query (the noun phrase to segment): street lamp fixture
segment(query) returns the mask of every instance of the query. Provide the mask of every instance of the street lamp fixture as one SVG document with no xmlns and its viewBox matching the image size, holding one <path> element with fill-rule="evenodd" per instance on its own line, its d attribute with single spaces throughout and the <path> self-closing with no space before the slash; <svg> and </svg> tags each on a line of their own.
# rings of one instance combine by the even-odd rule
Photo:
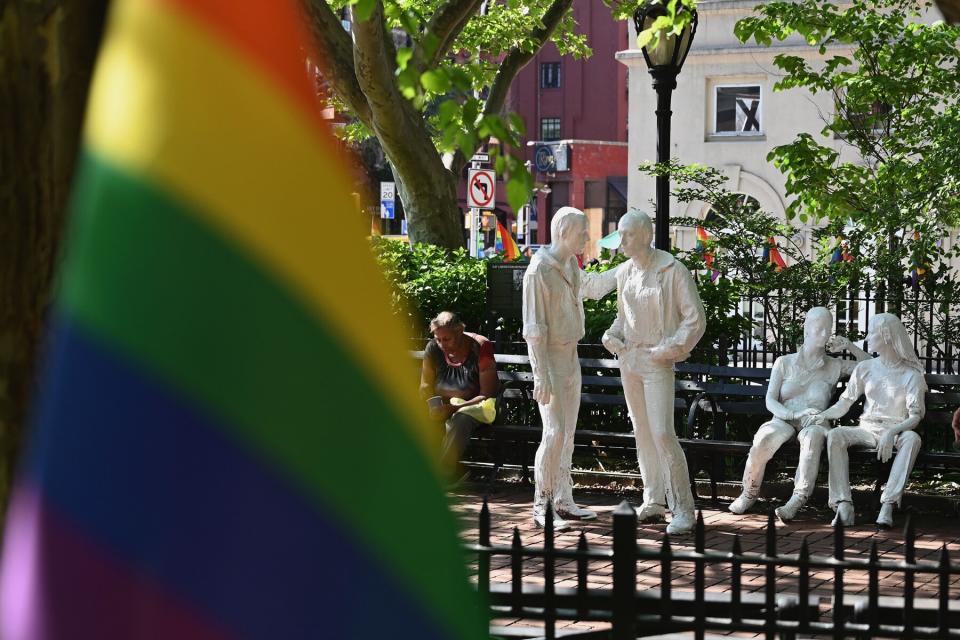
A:
<svg viewBox="0 0 960 640">
<path fill-rule="evenodd" d="M 670 156 L 671 96 L 677 85 L 677 77 L 692 45 L 698 22 L 696 9 L 687 7 L 681 0 L 677 0 L 677 15 L 689 14 L 691 18 L 678 36 L 672 33 L 661 32 L 660 37 L 649 41 L 641 50 L 653 80 L 653 87 L 657 94 L 657 163 L 669 162 Z M 669 250 L 669 176 L 664 174 L 656 177 L 656 202 L 655 245 L 658 249 Z M 638 36 L 643 31 L 652 27 L 657 18 L 668 15 L 666 0 L 649 0 L 634 12 L 634 21 Z"/>
</svg>

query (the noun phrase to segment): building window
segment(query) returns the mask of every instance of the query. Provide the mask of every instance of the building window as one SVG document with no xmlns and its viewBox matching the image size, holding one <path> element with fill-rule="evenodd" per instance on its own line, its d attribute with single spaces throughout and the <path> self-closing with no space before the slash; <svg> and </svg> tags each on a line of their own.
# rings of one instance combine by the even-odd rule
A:
<svg viewBox="0 0 960 640">
<path fill-rule="evenodd" d="M 761 89 L 759 85 L 730 85 L 716 87 L 715 102 L 715 133 L 720 134 L 747 135 L 758 135 L 762 134 L 761 121 Z"/>
<path fill-rule="evenodd" d="M 847 114 L 850 127 L 854 129 L 861 129 L 871 131 L 873 135 L 881 135 L 887 132 L 890 126 L 891 110 L 891 105 L 876 100 L 872 105 L 869 111 L 864 113 L 859 113 L 848 111 Z M 839 105 L 842 110 L 844 105 Z"/>
<path fill-rule="evenodd" d="M 540 64 L 541 74 L 541 88 L 560 88 L 560 62 L 548 62 Z"/>
<path fill-rule="evenodd" d="M 540 134 L 541 141 L 554 141 L 560 139 L 560 118 L 556 117 L 541 119 Z"/>
</svg>

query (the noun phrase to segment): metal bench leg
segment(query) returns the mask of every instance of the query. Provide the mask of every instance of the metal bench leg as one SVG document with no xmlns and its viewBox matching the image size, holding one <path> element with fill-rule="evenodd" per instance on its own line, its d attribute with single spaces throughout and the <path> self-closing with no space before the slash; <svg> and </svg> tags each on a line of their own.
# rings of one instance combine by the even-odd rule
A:
<svg viewBox="0 0 960 640">
<path fill-rule="evenodd" d="M 524 440 L 521 445 L 522 449 L 521 453 L 522 455 L 522 463 L 523 473 L 522 480 L 524 484 L 531 485 L 531 476 L 528 463 L 527 461 L 528 457 L 528 443 Z"/>
<path fill-rule="evenodd" d="M 503 461 L 505 453 L 503 443 L 503 439 L 495 433 L 493 437 L 494 463 L 487 481 L 487 492 L 489 494 L 503 464 Z"/>
<path fill-rule="evenodd" d="M 693 454 L 688 457 L 688 473 L 693 497 L 695 500 L 700 498 L 697 491 L 696 474 L 698 469 L 699 459 L 699 455 Z"/>
<path fill-rule="evenodd" d="M 711 471 L 710 475 L 711 493 L 711 498 L 714 503 L 718 502 L 717 480 L 719 473 L 717 460 L 722 458 L 714 454 L 711 458 Z"/>
</svg>

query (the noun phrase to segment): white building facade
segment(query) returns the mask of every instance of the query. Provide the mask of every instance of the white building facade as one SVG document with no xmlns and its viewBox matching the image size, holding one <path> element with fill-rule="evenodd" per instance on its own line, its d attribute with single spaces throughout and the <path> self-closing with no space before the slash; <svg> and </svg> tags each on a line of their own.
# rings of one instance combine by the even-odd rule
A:
<svg viewBox="0 0 960 640">
<path fill-rule="evenodd" d="M 782 53 L 816 59 L 822 57 L 798 37 L 766 47 L 740 43 L 733 34 L 736 21 L 752 14 L 757 0 L 702 0 L 698 5 L 699 27 L 672 97 L 672 123 L 670 156 L 684 163 L 702 163 L 722 170 L 728 178 L 726 189 L 755 198 L 763 210 L 785 220 L 786 198 L 784 177 L 766 158 L 773 147 L 791 142 L 800 131 L 810 133 L 843 152 L 843 141 L 823 137 L 820 132 L 834 107 L 828 94 L 813 95 L 801 88 L 778 92 L 772 90 L 780 75 L 772 59 Z M 655 161 L 657 152 L 656 97 L 643 55 L 639 48 L 618 52 L 617 59 L 629 68 L 629 132 L 628 205 L 654 213 L 655 178 L 635 169 L 643 161 Z M 705 217 L 709 207 L 703 203 L 681 204 L 671 199 L 671 216 Z M 695 242 L 695 230 L 682 227 L 670 227 L 673 244 L 681 249 L 691 249 Z M 810 234 L 805 230 L 795 240 L 810 252 Z M 827 55 L 848 54 L 850 49 L 832 48 Z"/>
</svg>

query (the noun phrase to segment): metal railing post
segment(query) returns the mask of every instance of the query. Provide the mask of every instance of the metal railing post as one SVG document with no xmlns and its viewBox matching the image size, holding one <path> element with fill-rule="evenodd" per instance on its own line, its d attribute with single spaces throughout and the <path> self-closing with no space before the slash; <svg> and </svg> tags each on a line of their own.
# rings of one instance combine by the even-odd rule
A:
<svg viewBox="0 0 960 640">
<path fill-rule="evenodd" d="M 636 626 L 635 603 L 637 567 L 637 547 L 636 543 L 637 529 L 637 520 L 635 511 L 625 499 L 613 513 L 613 586 L 612 636 L 614 640 L 634 640 L 636 636 Z"/>
</svg>

